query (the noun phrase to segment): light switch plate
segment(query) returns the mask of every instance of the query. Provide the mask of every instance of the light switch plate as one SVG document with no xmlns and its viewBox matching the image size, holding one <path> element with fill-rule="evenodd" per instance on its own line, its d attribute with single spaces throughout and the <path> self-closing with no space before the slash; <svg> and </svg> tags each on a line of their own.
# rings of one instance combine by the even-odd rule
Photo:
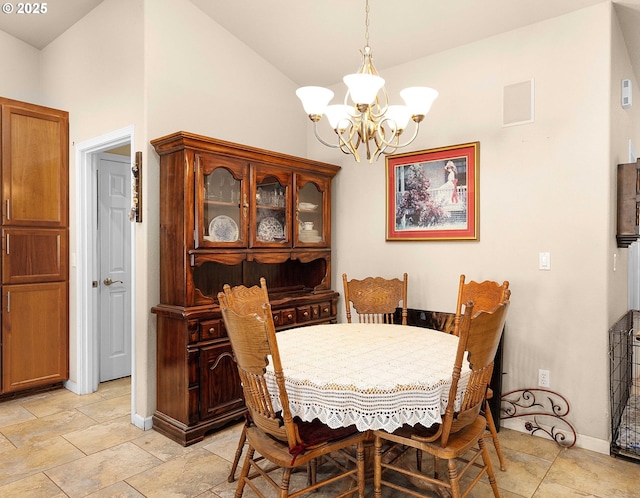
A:
<svg viewBox="0 0 640 498">
<path fill-rule="evenodd" d="M 550 270 L 550 253 L 548 252 L 540 252 L 539 255 L 539 269 L 542 270 Z"/>
</svg>

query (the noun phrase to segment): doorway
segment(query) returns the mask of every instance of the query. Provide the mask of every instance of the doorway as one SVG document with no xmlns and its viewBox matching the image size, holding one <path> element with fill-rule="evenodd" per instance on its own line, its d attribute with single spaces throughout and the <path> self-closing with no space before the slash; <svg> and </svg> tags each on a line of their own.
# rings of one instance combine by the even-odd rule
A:
<svg viewBox="0 0 640 498">
<path fill-rule="evenodd" d="M 129 222 L 128 212 L 131 207 L 131 146 L 134 142 L 134 130 L 132 126 L 74 145 L 76 150 L 76 244 L 71 250 L 71 266 L 76 268 L 77 279 L 76 308 L 77 329 L 76 338 L 76 383 L 68 382 L 65 387 L 80 395 L 96 392 L 100 380 L 114 374 L 101 372 L 101 352 L 111 356 L 117 364 L 118 376 L 131 375 L 131 421 L 135 425 L 146 430 L 144 419 L 136 415 L 135 364 L 135 337 L 134 331 L 135 311 L 132 300 L 135 295 L 135 252 L 134 223 Z M 102 169 L 110 169 L 111 173 L 99 181 L 99 166 L 102 161 Z"/>
<path fill-rule="evenodd" d="M 95 154 L 92 174 L 97 181 L 97 196 L 91 207 L 98 212 L 93 212 L 91 216 L 95 241 L 94 254 L 97 265 L 91 287 L 97 290 L 97 330 L 99 349 L 98 361 L 99 367 L 99 383 L 130 376 L 132 368 L 131 347 L 131 240 L 129 215 L 131 208 L 131 161 L 130 146 L 122 146 L 117 149 Z M 123 148 L 124 154 L 117 153 Z"/>
</svg>

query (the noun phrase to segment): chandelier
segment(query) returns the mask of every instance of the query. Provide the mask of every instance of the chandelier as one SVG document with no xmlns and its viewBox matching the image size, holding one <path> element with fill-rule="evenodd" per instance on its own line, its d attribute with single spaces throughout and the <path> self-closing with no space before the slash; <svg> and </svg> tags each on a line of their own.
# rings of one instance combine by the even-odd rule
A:
<svg viewBox="0 0 640 498">
<path fill-rule="evenodd" d="M 435 89 L 427 87 L 410 87 L 399 92 L 406 105 L 390 105 L 387 93 L 384 87 L 385 80 L 379 76 L 372 63 L 372 51 L 369 45 L 369 1 L 366 0 L 365 21 L 365 45 L 361 53 L 363 57 L 362 63 L 356 74 L 348 74 L 342 79 L 348 88 L 343 104 L 329 104 L 334 95 L 332 91 L 326 88 L 315 86 L 300 87 L 295 93 L 301 100 L 305 111 L 314 125 L 314 132 L 317 139 L 326 146 L 339 149 L 346 154 L 352 154 L 357 162 L 361 162 L 358 149 L 363 146 L 366 152 L 366 157 L 370 164 L 382 154 L 392 154 L 398 149 L 409 145 L 417 136 L 420 123 L 429 111 L 438 94 Z M 337 136 L 337 143 L 332 144 L 322 139 L 318 131 L 318 123 L 324 114 Z M 410 121 L 414 122 L 412 136 L 404 143 L 400 143 L 400 138 Z"/>
</svg>

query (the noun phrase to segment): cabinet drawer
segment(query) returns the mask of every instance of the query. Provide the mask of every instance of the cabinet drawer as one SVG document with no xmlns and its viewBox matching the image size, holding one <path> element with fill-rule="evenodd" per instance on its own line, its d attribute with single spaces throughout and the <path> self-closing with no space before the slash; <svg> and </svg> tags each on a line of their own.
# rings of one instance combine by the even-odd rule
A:
<svg viewBox="0 0 640 498">
<path fill-rule="evenodd" d="M 66 229 L 40 229 L 4 228 L 2 232 L 3 240 L 2 263 L 2 280 L 3 284 L 29 283 L 66 280 L 68 273 L 68 241 Z"/>
<path fill-rule="evenodd" d="M 310 321 L 311 319 L 311 306 L 304 306 L 296 308 L 296 313 L 297 321 L 298 323 Z"/>
<path fill-rule="evenodd" d="M 222 320 L 208 320 L 200 323 L 200 340 L 207 340 L 220 338 L 226 336 Z"/>
<path fill-rule="evenodd" d="M 276 328 L 282 324 L 282 312 L 279 310 L 272 310 L 272 314 L 274 323 L 274 325 Z"/>
<path fill-rule="evenodd" d="M 320 318 L 320 304 L 314 304 L 306 306 L 297 307 L 297 321 L 301 323 L 309 321 L 316 320 Z"/>
<path fill-rule="evenodd" d="M 290 309 L 283 309 L 281 312 L 282 320 L 281 324 L 284 325 L 288 325 L 296 323 L 296 310 L 292 308 Z"/>
<path fill-rule="evenodd" d="M 332 317 L 332 307 L 331 302 L 323 302 L 318 305 L 319 307 L 319 317 L 322 318 L 327 318 Z"/>
</svg>

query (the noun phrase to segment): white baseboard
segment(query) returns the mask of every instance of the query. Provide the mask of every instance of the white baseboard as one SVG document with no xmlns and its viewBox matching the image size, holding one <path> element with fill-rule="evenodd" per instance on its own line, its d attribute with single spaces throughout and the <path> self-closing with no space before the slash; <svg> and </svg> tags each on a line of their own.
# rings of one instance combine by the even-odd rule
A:
<svg viewBox="0 0 640 498">
<path fill-rule="evenodd" d="M 581 448 L 603 454 L 610 455 L 610 444 L 608 441 L 583 435 L 577 434 L 575 446 Z M 500 421 L 500 425 L 505 428 L 525 433 L 530 434 L 530 431 L 527 431 L 524 425 L 526 421 L 522 418 L 514 418 L 510 419 L 505 419 Z M 540 433 L 541 434 L 534 433 L 533 436 L 540 437 L 546 439 L 551 439 Z"/>
<path fill-rule="evenodd" d="M 63 382 L 63 387 L 72 392 L 75 394 L 79 395 L 81 394 L 79 388 L 78 384 L 72 381 L 68 380 Z"/>
<path fill-rule="evenodd" d="M 137 414 L 133 414 L 131 418 L 132 424 L 142 430 L 146 431 L 151 429 L 153 425 L 152 417 L 143 417 Z"/>
</svg>

